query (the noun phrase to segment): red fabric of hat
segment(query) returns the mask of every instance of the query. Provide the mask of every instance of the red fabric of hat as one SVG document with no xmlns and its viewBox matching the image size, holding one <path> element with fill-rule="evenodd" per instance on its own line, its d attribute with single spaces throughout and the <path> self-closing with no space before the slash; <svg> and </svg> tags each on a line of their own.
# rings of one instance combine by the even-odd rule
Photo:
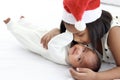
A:
<svg viewBox="0 0 120 80">
<path fill-rule="evenodd" d="M 62 21 L 66 20 L 64 21 L 72 24 L 79 24 L 75 27 L 77 28 L 83 25 L 87 23 L 92 22 L 99 18 L 101 15 L 101 10 L 96 9 L 99 8 L 100 4 L 100 0 L 64 0 L 63 3 L 65 11 L 65 13 L 64 18 L 65 18 L 67 19 L 62 19 L 64 20 Z M 91 17 L 91 19 L 87 19 L 86 17 L 90 18 L 89 17 L 92 16 L 94 17 Z M 75 18 L 72 20 L 68 20 L 70 19 L 72 19 L 73 16 Z M 70 15 L 66 15 L 66 13 L 68 14 Z M 84 17 L 83 16 L 85 16 L 85 20 Z M 70 18 L 68 19 L 67 18 Z M 81 24 L 82 22 L 82 25 Z"/>
</svg>

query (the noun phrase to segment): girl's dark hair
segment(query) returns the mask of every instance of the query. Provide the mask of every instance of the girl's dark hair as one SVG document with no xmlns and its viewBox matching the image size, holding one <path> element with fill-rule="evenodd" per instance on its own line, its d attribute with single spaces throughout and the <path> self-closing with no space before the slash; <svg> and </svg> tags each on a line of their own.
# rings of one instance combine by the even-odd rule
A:
<svg viewBox="0 0 120 80">
<path fill-rule="evenodd" d="M 60 33 L 62 33 L 66 31 L 66 29 L 63 21 L 61 21 L 60 28 Z"/>
<path fill-rule="evenodd" d="M 89 34 L 92 46 L 96 49 L 97 49 L 99 41 L 100 42 L 101 42 L 101 38 L 107 33 L 111 26 L 112 16 L 110 13 L 104 10 L 102 10 L 102 13 L 100 18 L 95 21 L 91 23 L 86 24 L 87 26 L 87 27 Z"/>
<path fill-rule="evenodd" d="M 100 18 L 95 21 L 91 23 L 87 23 L 87 25 L 86 23 L 89 34 L 92 46 L 93 46 L 93 48 L 97 49 L 98 45 L 99 41 L 100 42 L 102 37 L 107 33 L 111 26 L 112 16 L 110 13 L 104 10 L 102 10 L 102 13 Z M 60 28 L 60 32 L 62 33 L 66 31 L 66 29 L 64 25 L 64 23 L 65 22 L 61 21 Z M 74 46 L 72 45 L 77 44 L 77 42 L 73 41 L 72 40 L 71 46 Z"/>
</svg>

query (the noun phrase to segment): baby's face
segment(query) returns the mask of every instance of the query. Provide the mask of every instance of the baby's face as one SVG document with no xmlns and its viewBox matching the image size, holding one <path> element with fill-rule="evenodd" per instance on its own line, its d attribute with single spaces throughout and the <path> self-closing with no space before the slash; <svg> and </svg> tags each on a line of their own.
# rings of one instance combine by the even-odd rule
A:
<svg viewBox="0 0 120 80">
<path fill-rule="evenodd" d="M 77 44 L 75 45 L 71 48 L 69 50 L 68 60 L 70 64 L 74 67 L 78 67 L 83 68 L 81 67 L 86 67 L 87 63 L 93 61 L 95 57 L 95 53 L 89 48 L 81 44 Z M 89 61 L 88 62 L 88 60 L 89 60 Z"/>
</svg>

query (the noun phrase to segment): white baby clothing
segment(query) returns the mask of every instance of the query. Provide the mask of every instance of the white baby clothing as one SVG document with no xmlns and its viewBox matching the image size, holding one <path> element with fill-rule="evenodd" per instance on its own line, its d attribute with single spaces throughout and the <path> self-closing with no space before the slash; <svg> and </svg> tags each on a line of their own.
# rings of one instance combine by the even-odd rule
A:
<svg viewBox="0 0 120 80">
<path fill-rule="evenodd" d="M 20 42 L 28 49 L 31 51 L 36 53 L 39 54 L 45 58 L 54 62 L 57 63 L 65 65 L 69 65 L 68 64 L 66 61 L 66 56 L 68 55 L 67 53 L 68 47 L 72 40 L 73 40 L 73 36 L 72 33 L 68 32 L 68 31 L 59 35 L 56 36 L 51 39 L 48 44 L 48 50 L 44 48 L 43 47 L 40 40 L 41 40 L 42 36 L 48 32 L 47 30 L 43 29 L 43 27 L 39 27 L 39 28 L 34 25 L 33 25 L 28 22 L 26 22 L 24 18 L 22 19 L 21 19 L 17 22 L 13 23 L 11 20 L 8 24 L 7 22 L 7 27 L 17 39 Z"/>
</svg>

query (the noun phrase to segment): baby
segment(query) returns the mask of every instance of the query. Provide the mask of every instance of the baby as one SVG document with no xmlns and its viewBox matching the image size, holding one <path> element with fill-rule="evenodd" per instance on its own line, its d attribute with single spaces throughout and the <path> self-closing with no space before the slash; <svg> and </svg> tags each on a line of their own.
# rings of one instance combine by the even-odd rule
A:
<svg viewBox="0 0 120 80">
<path fill-rule="evenodd" d="M 73 46 L 70 48 L 70 44 L 72 40 L 72 35 L 73 37 L 72 33 L 68 32 L 62 33 L 54 37 L 49 41 L 48 45 L 48 49 L 43 48 L 42 44 L 40 42 L 41 39 L 48 31 L 39 26 L 39 28 L 33 25 L 26 21 L 24 17 L 21 17 L 19 21 L 14 23 L 15 22 L 12 22 L 10 18 L 7 18 L 4 22 L 7 26 L 8 30 L 12 31 L 11 32 L 16 38 L 19 41 L 28 49 L 33 52 L 39 54 L 45 58 L 59 64 L 68 65 L 70 65 L 75 68 L 77 67 L 84 68 L 89 68 L 95 71 L 98 71 L 100 67 L 101 63 L 101 62 L 96 52 L 92 50 L 84 45 L 80 44 L 77 44 Z M 69 37 L 70 35 L 71 37 Z"/>
</svg>

